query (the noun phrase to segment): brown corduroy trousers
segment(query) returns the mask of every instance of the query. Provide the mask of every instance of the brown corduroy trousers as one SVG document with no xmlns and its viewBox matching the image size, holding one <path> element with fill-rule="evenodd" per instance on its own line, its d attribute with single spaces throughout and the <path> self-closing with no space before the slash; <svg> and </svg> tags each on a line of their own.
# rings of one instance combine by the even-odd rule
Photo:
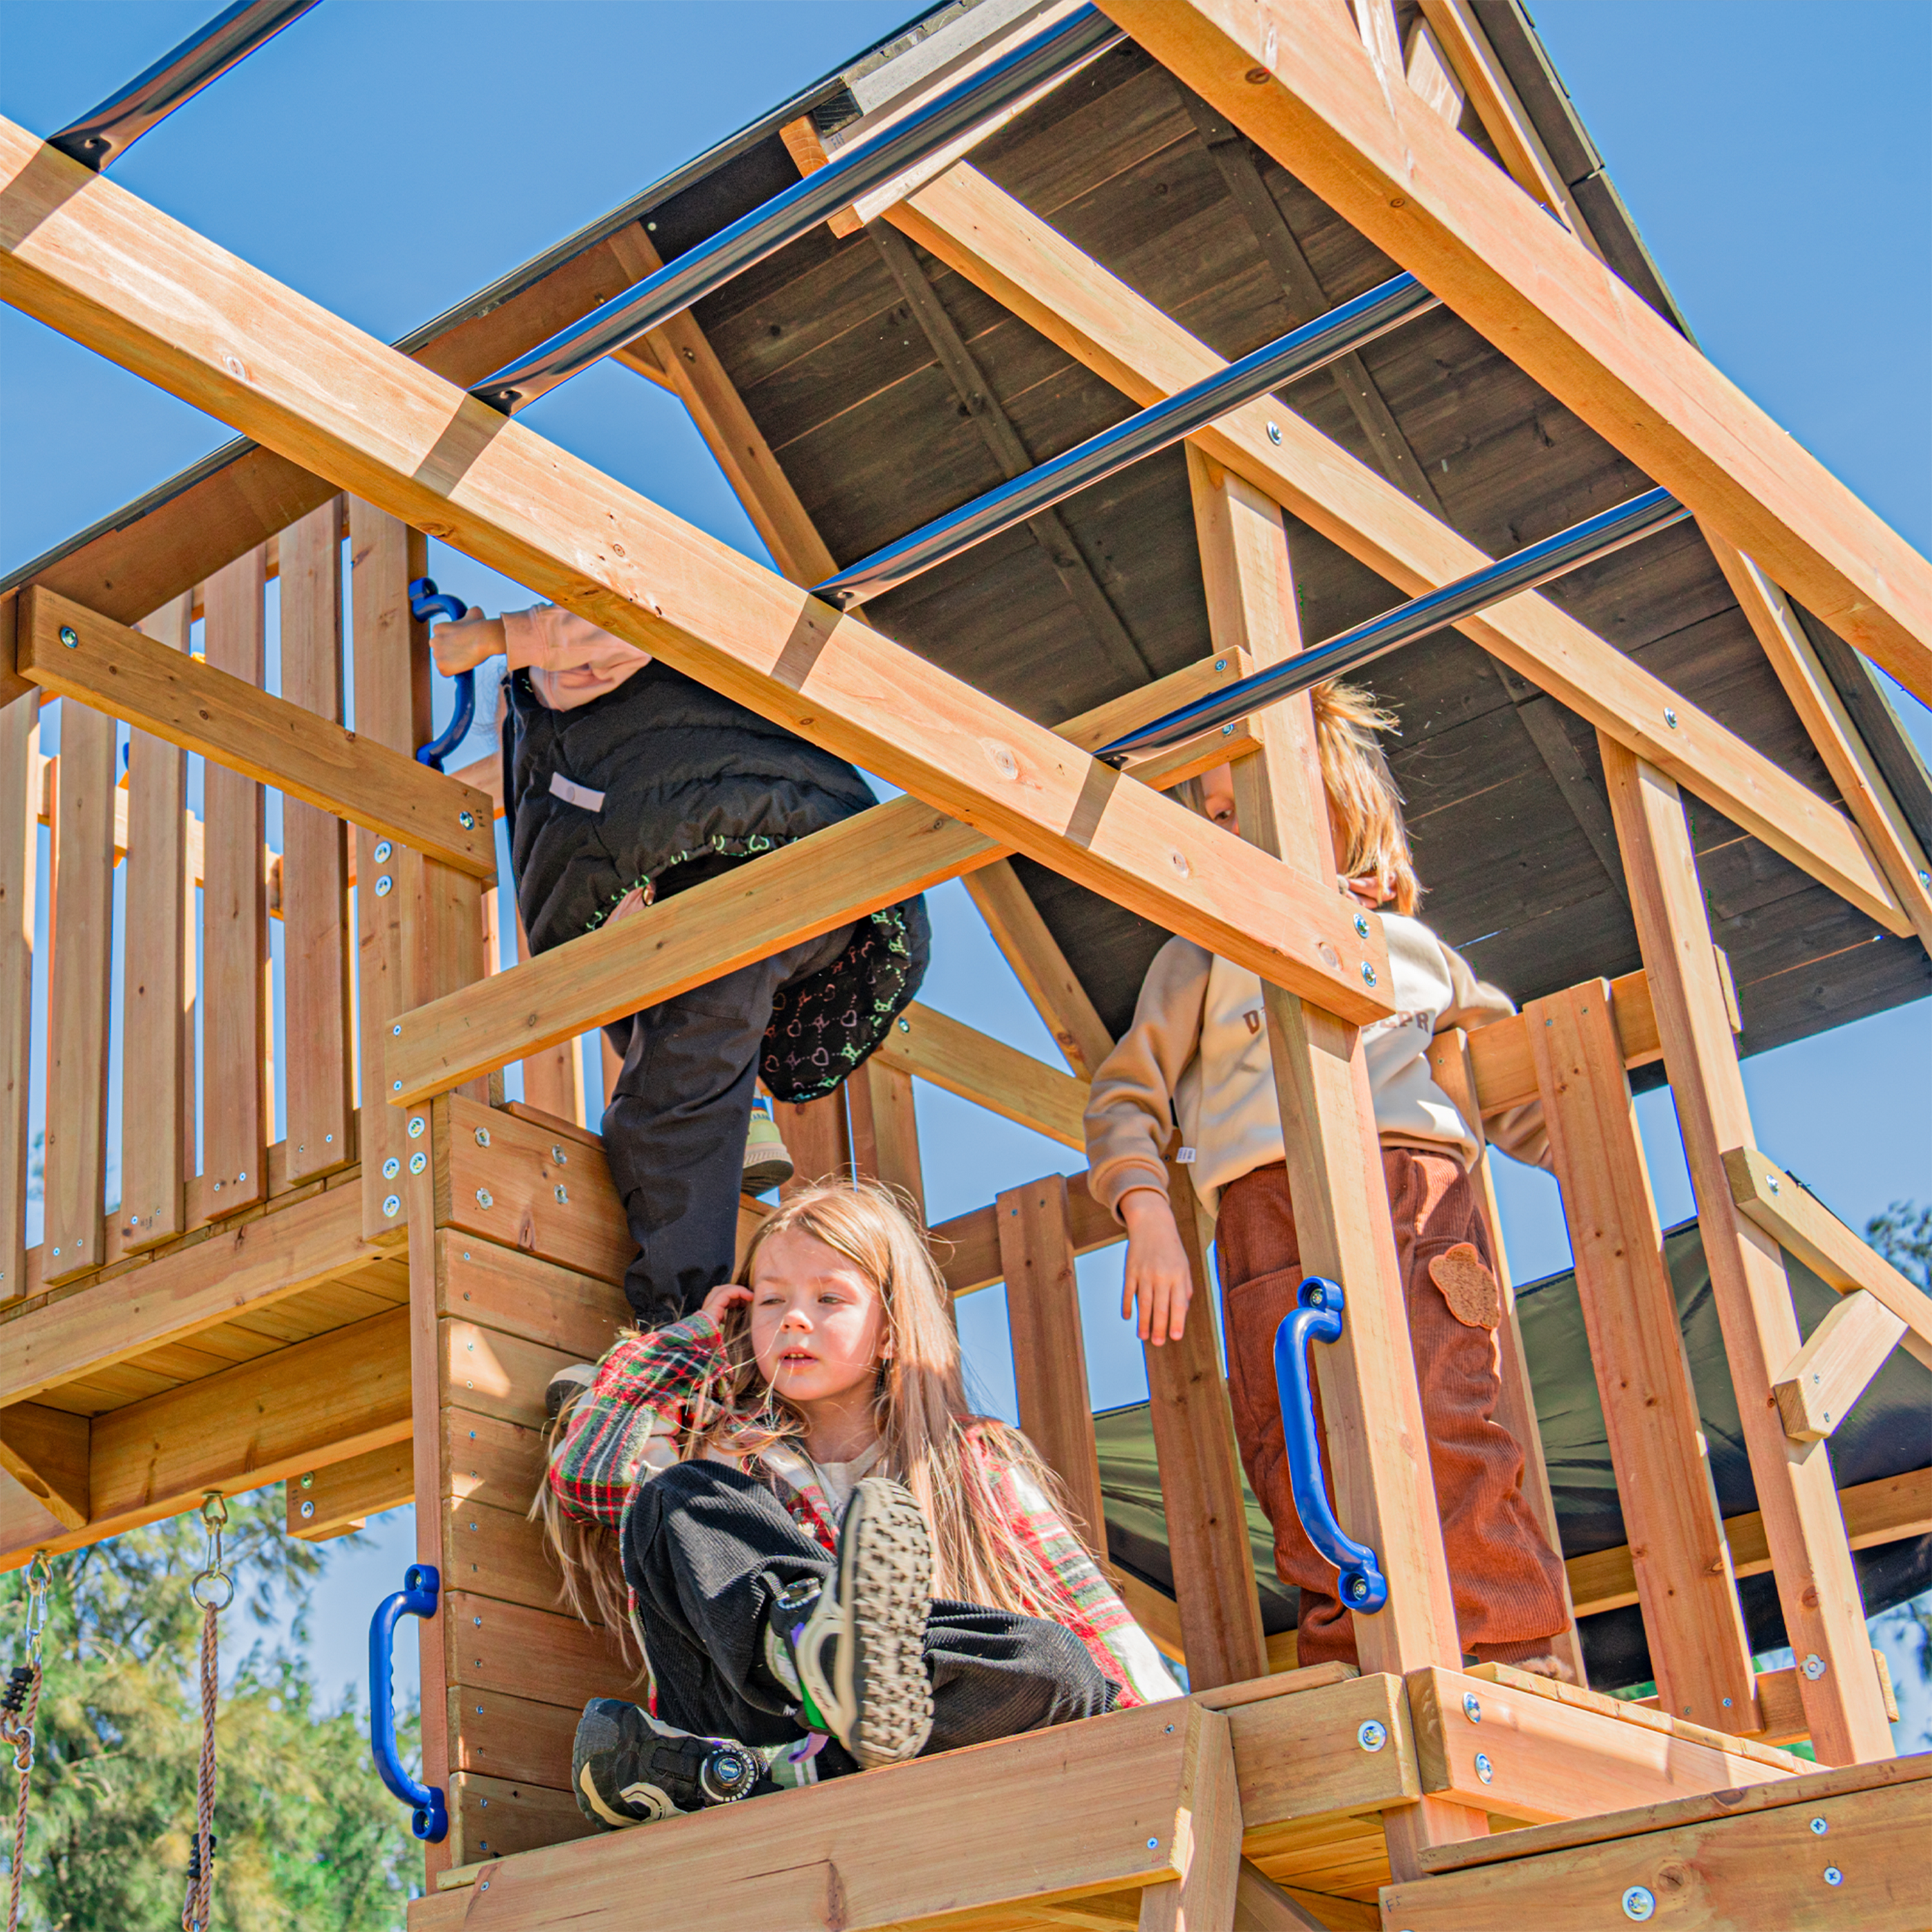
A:
<svg viewBox="0 0 1932 1932">
<path fill-rule="evenodd" d="M 1474 1192 L 1454 1156 L 1388 1146 L 1382 1153 L 1409 1328 L 1461 1643 L 1481 1660 L 1509 1663 L 1545 1652 L 1565 1622 L 1559 1560 L 1547 1546 L 1522 1493 L 1522 1450 L 1492 1416 L 1500 1390 L 1496 1329 L 1502 1312 L 1486 1231 Z M 1222 1190 L 1215 1238 L 1222 1288 L 1229 1388 L 1239 1444 L 1249 1480 L 1275 1532 L 1278 1575 L 1300 1590 L 1299 1662 L 1358 1661 L 1352 1616 L 1338 1600 L 1338 1574 L 1309 1542 L 1292 1499 L 1274 1366 L 1275 1333 L 1294 1306 L 1303 1271 L 1284 1164 L 1276 1162 L 1244 1175 Z M 1318 1435 L 1324 1432 L 1318 1390 L 1315 1411 Z"/>
</svg>

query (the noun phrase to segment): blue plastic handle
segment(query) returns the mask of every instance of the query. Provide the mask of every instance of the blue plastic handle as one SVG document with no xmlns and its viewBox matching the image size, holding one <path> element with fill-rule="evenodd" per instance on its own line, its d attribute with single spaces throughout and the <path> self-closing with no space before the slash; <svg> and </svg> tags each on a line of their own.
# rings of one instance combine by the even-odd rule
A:
<svg viewBox="0 0 1932 1932">
<path fill-rule="evenodd" d="M 416 1564 L 406 1570 L 404 1589 L 383 1598 L 373 1616 L 370 1634 L 370 1738 L 374 1762 L 385 1786 L 397 1799 L 412 1808 L 412 1828 L 416 1838 L 432 1843 L 440 1842 L 448 1833 L 448 1818 L 445 1792 L 411 1778 L 399 1760 L 395 1738 L 392 1674 L 392 1640 L 398 1620 L 406 1613 L 428 1619 L 437 1612 L 440 1576 L 434 1566 Z"/>
<path fill-rule="evenodd" d="M 1352 1612 L 1372 1615 L 1386 1605 L 1389 1588 L 1374 1550 L 1348 1537 L 1335 1518 L 1328 1500 L 1315 1421 L 1313 1394 L 1306 1347 L 1311 1340 L 1333 1344 L 1342 1334 L 1343 1290 L 1335 1282 L 1312 1276 L 1300 1285 L 1298 1309 L 1280 1324 L 1275 1341 L 1275 1365 L 1293 1498 L 1304 1530 L 1318 1552 L 1340 1570 L 1340 1598 Z"/>
<path fill-rule="evenodd" d="M 445 731 L 417 750 L 416 760 L 441 772 L 446 758 L 467 736 L 475 716 L 475 671 L 466 669 L 454 675 L 455 710 Z M 439 614 L 453 622 L 464 618 L 466 606 L 453 594 L 440 592 L 433 579 L 426 578 L 412 580 L 408 586 L 412 616 L 418 622 L 426 622 Z"/>
</svg>

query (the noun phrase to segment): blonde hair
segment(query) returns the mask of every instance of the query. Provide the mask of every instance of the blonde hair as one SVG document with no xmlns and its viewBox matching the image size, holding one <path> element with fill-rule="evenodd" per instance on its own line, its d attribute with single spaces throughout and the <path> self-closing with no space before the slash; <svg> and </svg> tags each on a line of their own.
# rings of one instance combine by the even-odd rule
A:
<svg viewBox="0 0 1932 1932">
<path fill-rule="evenodd" d="M 1065 1513 L 1059 1484 L 1024 1436 L 969 1407 L 948 1291 L 920 1230 L 892 1192 L 878 1185 L 822 1184 L 801 1189 L 765 1220 L 752 1238 L 736 1280 L 748 1286 L 764 1246 L 784 1232 L 806 1232 L 854 1262 L 879 1293 L 885 1322 L 873 1406 L 881 1448 L 874 1472 L 903 1483 L 918 1502 L 934 1538 L 937 1596 L 1061 1621 L 1076 1610 L 1053 1571 L 1013 1534 L 995 1483 L 1010 1470 Z M 714 1448 L 743 1458 L 782 1444 L 803 1453 L 806 1418 L 770 1388 L 752 1353 L 748 1316 L 742 1304 L 728 1312 L 724 1324 L 726 1364 L 700 1392 L 679 1455 L 689 1460 Z M 608 1531 L 572 1522 L 556 1504 L 545 1483 L 534 1504 L 564 1573 L 563 1600 L 579 1615 L 616 1630 L 626 1628 L 626 1610 L 616 1540 Z M 567 1406 L 555 1426 L 560 1434 L 569 1418 Z"/>
<path fill-rule="evenodd" d="M 1425 890 L 1417 876 L 1402 808 L 1404 801 L 1388 766 L 1377 734 L 1399 729 L 1398 717 L 1364 688 L 1340 679 L 1313 686 L 1311 694 L 1318 752 L 1333 830 L 1338 837 L 1335 858 L 1339 874 L 1346 880 L 1373 874 L 1399 914 L 1414 914 Z M 1175 795 L 1198 812 L 1205 812 L 1204 782 L 1194 778 L 1175 787 Z"/>
</svg>

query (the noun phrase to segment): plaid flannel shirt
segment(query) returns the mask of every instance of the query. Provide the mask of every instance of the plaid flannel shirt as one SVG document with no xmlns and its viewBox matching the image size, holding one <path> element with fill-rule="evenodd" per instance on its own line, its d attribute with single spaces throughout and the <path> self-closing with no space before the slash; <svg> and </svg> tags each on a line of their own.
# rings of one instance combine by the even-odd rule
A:
<svg viewBox="0 0 1932 1932">
<path fill-rule="evenodd" d="M 701 1399 L 727 1365 L 721 1329 L 702 1312 L 660 1330 L 620 1341 L 600 1360 L 591 1387 L 574 1402 L 550 1462 L 548 1480 L 568 1514 L 619 1531 L 625 1512 L 640 1484 L 686 1456 Z M 1064 1619 L 1106 1676 L 1119 1684 L 1122 1708 L 1182 1694 L 1158 1652 L 1045 1494 L 1023 1471 L 999 1459 L 976 1430 L 968 1436 L 970 1451 L 982 1460 L 1012 1536 L 1058 1581 L 1075 1611 Z M 795 1521 L 829 1552 L 836 1547 L 838 1519 L 806 1455 L 782 1444 L 742 1456 L 713 1446 L 705 1454 L 765 1479 Z"/>
</svg>

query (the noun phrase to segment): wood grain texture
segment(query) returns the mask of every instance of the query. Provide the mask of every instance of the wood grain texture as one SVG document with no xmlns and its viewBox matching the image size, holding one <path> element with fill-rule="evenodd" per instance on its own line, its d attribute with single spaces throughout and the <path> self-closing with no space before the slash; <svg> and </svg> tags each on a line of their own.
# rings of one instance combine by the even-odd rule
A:
<svg viewBox="0 0 1932 1932">
<path fill-rule="evenodd" d="M 1528 1022 L 1520 1015 L 1484 1026 L 1466 1036 L 1477 1105 L 1486 1118 L 1538 1097 L 1538 1076 Z M 1610 982 L 1610 1003 L 1627 1069 L 1654 1063 L 1662 1057 L 1646 977 L 1641 968 Z"/>
<path fill-rule="evenodd" d="M 413 1502 L 413 1447 L 407 1440 L 384 1446 L 350 1459 L 288 1478 L 284 1485 L 287 1534 L 308 1541 L 327 1540 L 361 1528 L 368 1517 L 410 1504 Z"/>
<path fill-rule="evenodd" d="M 1699 1216 L 1701 1237 L 1789 1636 L 1798 1657 L 1819 1656 L 1825 1669 L 1804 1682 L 1805 1712 L 1820 1762 L 1852 1762 L 1891 1754 L 1891 1742 L 1826 1450 L 1821 1443 L 1796 1454 L 1781 1426 L 1771 1387 L 1801 1344 L 1789 1283 L 1777 1244 L 1736 1208 L 1723 1160 L 1724 1150 L 1753 1144 L 1749 1112 L 1712 944 L 1706 907 L 1681 799 L 1672 780 L 1608 740 L 1601 741 L 1605 772 Z"/>
<path fill-rule="evenodd" d="M 55 849 L 56 896 L 47 921 L 52 947 L 49 976 L 43 1277 L 51 1284 L 98 1266 L 104 1254 L 104 1198 L 106 1155 L 107 1071 L 112 927 L 116 733 L 112 720 L 77 706 L 63 705 Z"/>
<path fill-rule="evenodd" d="M 164 740 L 135 729 L 129 734 L 122 997 L 122 1119 L 142 1122 L 142 1131 L 122 1135 L 121 1211 L 117 1216 L 130 1250 L 171 1239 L 184 1231 L 184 1181 L 194 1166 L 192 1006 L 194 994 L 194 878 L 187 850 L 187 754 Z M 190 598 L 184 595 L 143 622 L 143 629 L 158 644 L 183 654 L 190 648 Z"/>
<path fill-rule="evenodd" d="M 1089 997 L 1008 861 L 1002 860 L 964 875 L 965 889 L 1076 1076 L 1090 1081 L 1114 1044 Z"/>
<path fill-rule="evenodd" d="M 1088 1082 L 1066 1074 L 931 1007 L 914 1002 L 899 1016 L 876 1051 L 878 1059 L 1078 1150 L 1084 1150 L 1084 1114 L 1088 1094 Z"/>
<path fill-rule="evenodd" d="M 1798 1442 L 1822 1440 L 1843 1420 L 1907 1330 L 1905 1322 L 1867 1291 L 1859 1290 L 1843 1298 L 1830 1310 L 1772 1388 L 1786 1434 Z"/>
<path fill-rule="evenodd" d="M 896 1192 L 922 1227 L 926 1224 L 925 1192 L 912 1076 L 874 1055 L 845 1083 L 854 1172 L 860 1178 L 878 1182 Z"/>
<path fill-rule="evenodd" d="M 1141 1894 L 1138 1922 L 1141 1932 L 1225 1932 L 1233 1925 L 1243 1835 L 1242 1808 L 1228 1718 L 1190 1702 L 1186 1718 L 1193 1744 L 1184 1869 L 1173 1881 L 1149 1886 Z"/>
<path fill-rule="evenodd" d="M 26 1286 L 26 1198 L 30 1138 L 28 1119 L 40 778 L 38 692 L 30 690 L 0 708 L 0 1304 L 25 1292 Z"/>
<path fill-rule="evenodd" d="M 91 1516 L 90 1424 L 88 1418 L 36 1404 L 22 1402 L 0 1410 L 0 1468 L 28 1492 L 68 1531 L 82 1528 Z"/>
<path fill-rule="evenodd" d="M 1750 1650 L 1703 1453 L 1700 1414 L 1683 1343 L 1663 1241 L 1606 982 L 1598 981 L 1530 1004 L 1522 1017 L 1531 1041 L 1617 1486 L 1634 1553 L 1645 1630 L 1665 1708 L 1712 1727 L 1741 1732 L 1756 1728 Z"/>
</svg>

